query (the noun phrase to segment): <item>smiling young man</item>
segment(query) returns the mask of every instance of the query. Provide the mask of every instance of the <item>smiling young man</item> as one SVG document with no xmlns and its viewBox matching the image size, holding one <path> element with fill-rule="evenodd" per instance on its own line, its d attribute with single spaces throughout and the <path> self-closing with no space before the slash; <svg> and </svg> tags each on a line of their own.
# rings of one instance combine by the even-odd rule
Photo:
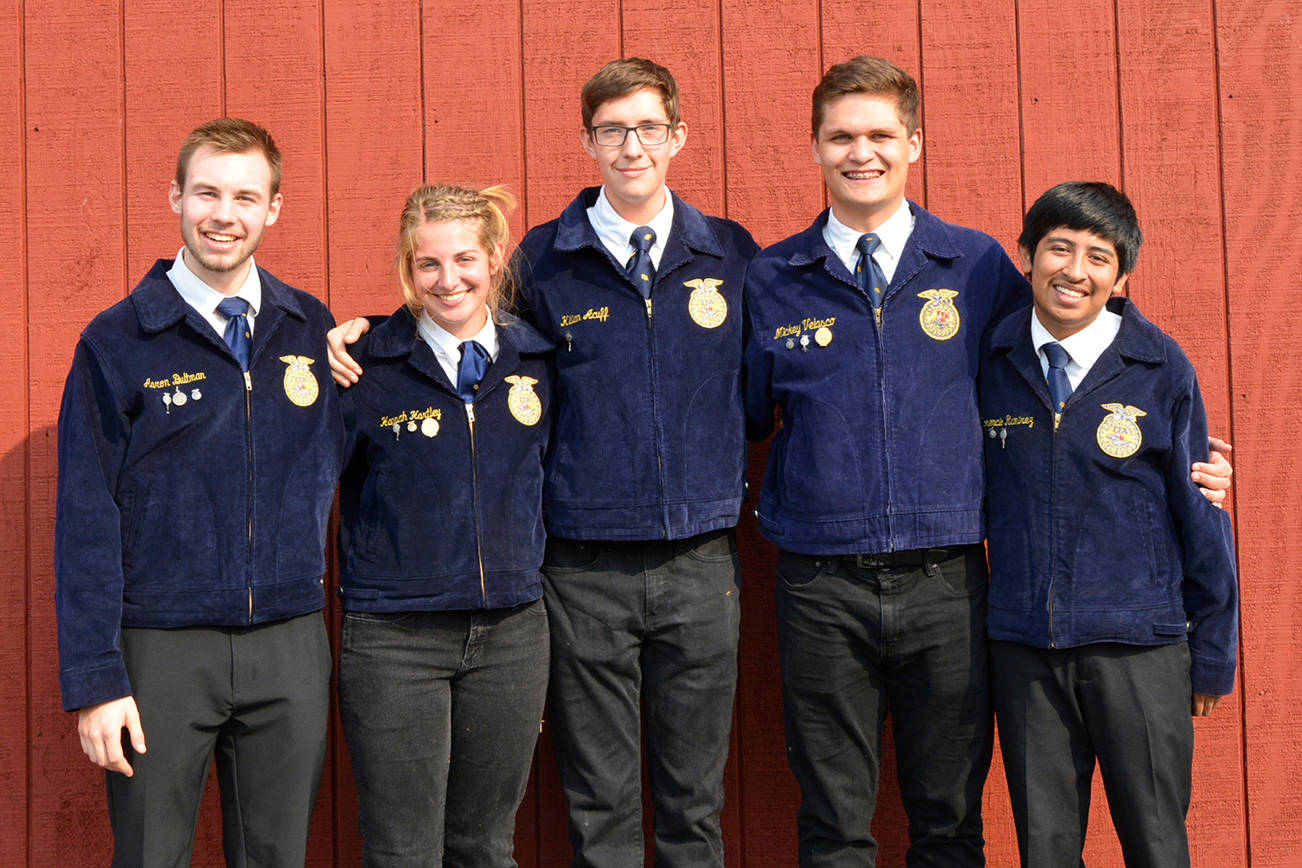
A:
<svg viewBox="0 0 1302 868">
<path fill-rule="evenodd" d="M 596 162 L 604 184 L 582 191 L 557 219 L 535 228 L 523 239 L 524 293 L 536 324 L 557 343 L 558 417 L 543 498 L 549 540 L 544 572 L 552 639 L 550 713 L 553 741 L 569 806 L 575 866 L 629 866 L 643 861 L 641 737 L 645 730 L 658 866 L 722 866 L 720 816 L 736 674 L 740 587 L 734 530 L 743 496 L 745 444 L 739 387 L 742 282 L 746 264 L 757 248 L 749 234 L 735 222 L 704 215 L 666 188 L 666 172 L 687 138 L 676 84 L 668 69 L 634 57 L 611 62 L 585 83 L 582 94 L 582 147 Z"/>
<path fill-rule="evenodd" d="M 267 131 L 247 121 L 225 118 L 202 125 L 184 140 L 169 197 L 185 243 L 174 261 L 159 260 L 128 297 L 94 318 L 81 335 L 66 386 L 59 421 L 59 484 L 56 532 L 56 598 L 64 707 L 77 712 L 81 746 L 92 762 L 106 769 L 115 865 L 188 865 L 204 783 L 214 754 L 222 790 L 224 847 L 228 865 L 301 866 L 324 756 L 331 657 L 322 619 L 325 533 L 341 458 L 342 421 L 334 388 L 321 389 L 312 365 L 325 354 L 323 334 L 334 323 L 324 305 L 254 266 L 253 253 L 281 211 L 280 154 Z"/>
<path fill-rule="evenodd" d="M 1030 275 L 1034 304 L 995 326 L 979 378 L 985 445 L 991 577 L 988 618 L 993 696 L 1023 866 L 1078 865 L 1084 844 L 1096 759 L 1127 866 L 1189 866 L 1190 856 L 1185 821 L 1192 791 L 1193 716 L 1207 715 L 1233 686 L 1237 661 L 1237 581 L 1229 518 L 1203 499 L 1186 471 L 1193 457 L 1206 454 L 1207 422 L 1194 369 L 1176 343 L 1141 315 L 1130 299 L 1117 297 L 1133 270 L 1142 238 L 1133 206 L 1122 193 L 1103 183 L 1072 182 L 1049 189 L 1028 211 L 1019 243 L 1022 264 Z"/>
<path fill-rule="evenodd" d="M 803 792 L 798 822 L 802 866 L 872 866 L 877 847 L 870 828 L 877 795 L 884 719 L 892 715 L 900 786 L 909 821 L 910 865 L 975 866 L 984 864 L 981 799 L 993 744 L 985 640 L 987 569 L 982 544 L 984 480 L 975 376 L 988 327 L 1030 300 L 1027 283 L 997 242 L 986 234 L 941 221 L 904 197 L 908 170 L 921 156 L 920 95 L 913 77 L 886 60 L 859 56 L 830 68 L 814 91 L 811 147 L 832 204 L 809 228 L 763 251 L 753 259 L 746 280 L 747 330 L 743 382 L 749 434 L 760 439 L 774 430 L 774 407 L 780 407 L 782 424 L 773 441 L 757 513 L 764 535 L 779 546 L 777 608 L 789 761 Z"/>
</svg>

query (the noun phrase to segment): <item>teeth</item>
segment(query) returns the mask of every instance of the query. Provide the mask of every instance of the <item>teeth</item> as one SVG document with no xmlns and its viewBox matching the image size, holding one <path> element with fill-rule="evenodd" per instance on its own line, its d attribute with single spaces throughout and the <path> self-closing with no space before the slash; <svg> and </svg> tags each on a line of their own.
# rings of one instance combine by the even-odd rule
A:
<svg viewBox="0 0 1302 868">
<path fill-rule="evenodd" d="M 1059 285 L 1055 285 L 1053 288 L 1058 293 L 1065 296 L 1078 299 L 1087 297 L 1087 293 L 1073 288 Z"/>
<path fill-rule="evenodd" d="M 211 240 L 221 243 L 233 242 L 235 240 L 235 236 L 215 233 L 206 233 L 206 236 Z"/>
<path fill-rule="evenodd" d="M 856 180 L 873 178 L 882 174 L 878 171 L 867 170 L 865 171 L 852 171 L 844 173 L 846 177 Z"/>
</svg>

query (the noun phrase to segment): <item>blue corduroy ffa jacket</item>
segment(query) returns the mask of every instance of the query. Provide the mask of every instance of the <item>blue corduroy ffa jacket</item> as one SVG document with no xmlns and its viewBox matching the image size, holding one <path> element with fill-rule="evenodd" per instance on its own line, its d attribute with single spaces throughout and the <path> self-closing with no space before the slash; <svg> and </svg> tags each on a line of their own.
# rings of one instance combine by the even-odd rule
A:
<svg viewBox="0 0 1302 868">
<path fill-rule="evenodd" d="M 586 214 L 600 190 L 592 187 L 582 192 L 557 219 L 531 230 L 520 245 L 527 315 L 557 347 L 557 418 L 544 495 L 544 514 L 549 534 L 576 539 L 640 540 L 679 539 L 736 524 L 744 491 L 745 437 L 739 389 L 742 325 L 741 294 L 746 264 L 758 247 L 745 229 L 733 221 L 707 216 L 675 196 L 673 222 L 655 277 L 651 308 L 596 235 Z"/>
<path fill-rule="evenodd" d="M 943 222 L 911 202 L 915 223 L 885 297 L 879 326 L 868 298 L 823 238 L 826 211 L 806 230 L 762 251 L 752 262 L 746 281 L 747 329 L 743 383 L 749 434 L 759 440 L 774 430 L 774 405 L 781 408 L 782 425 L 773 440 L 757 512 L 764 536 L 785 549 L 808 554 L 878 553 L 981 542 L 984 534 L 981 507 L 984 490 L 976 386 L 980 350 L 989 325 L 1030 299 L 1029 288 L 1002 248 L 989 235 Z"/>
<path fill-rule="evenodd" d="M 469 406 L 461 399 L 427 343 L 418 334 L 415 318 L 403 307 L 356 344 L 355 356 L 367 372 L 356 385 L 342 392 L 350 457 L 341 485 L 341 595 L 345 610 L 376 612 L 467 610 L 511 607 L 540 599 L 544 540 L 541 507 L 544 457 L 552 420 L 550 345 L 533 327 L 511 316 L 498 324 L 499 352 Z"/>
<path fill-rule="evenodd" d="M 1194 369 L 1175 341 L 1143 317 L 1128 299 L 1114 298 L 1108 307 L 1123 317 L 1118 334 L 1067 401 L 1056 432 L 1046 380 L 1031 340 L 1029 307 L 997 325 L 981 375 L 981 409 L 988 480 L 987 505 L 991 582 L 988 607 L 989 637 L 1046 649 L 1107 642 L 1149 646 L 1189 641 L 1194 692 L 1220 696 L 1232 691 L 1237 658 L 1237 581 L 1229 516 L 1207 502 L 1189 476 L 1190 463 L 1207 457 L 1207 421 Z"/>
<path fill-rule="evenodd" d="M 342 458 L 343 430 L 338 401 L 326 370 L 325 333 L 334 323 L 324 304 L 259 269 L 263 295 L 253 334 L 251 366 L 247 378 L 221 336 L 176 291 L 166 274 L 172 263 L 160 260 L 127 298 L 98 315 L 83 331 L 67 381 L 59 421 L 59 473 L 56 527 L 56 594 L 63 703 L 70 710 L 132 694 L 119 648 L 119 627 L 241 626 L 271 622 L 319 610 L 324 605 L 325 535 Z"/>
</svg>

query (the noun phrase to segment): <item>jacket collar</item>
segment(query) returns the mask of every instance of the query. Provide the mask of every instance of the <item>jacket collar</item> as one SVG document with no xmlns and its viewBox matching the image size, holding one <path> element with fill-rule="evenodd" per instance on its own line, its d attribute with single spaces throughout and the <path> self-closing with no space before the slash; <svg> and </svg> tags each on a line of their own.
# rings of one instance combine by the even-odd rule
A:
<svg viewBox="0 0 1302 868">
<path fill-rule="evenodd" d="M 415 318 L 404 305 L 371 332 L 367 350 L 373 357 L 398 360 L 405 357 L 414 368 L 446 389 L 456 392 L 431 349 L 419 335 Z M 511 314 L 503 312 L 497 318 L 499 346 L 498 358 L 490 368 L 482 387 L 484 392 L 515 370 L 522 355 L 538 355 L 548 353 L 555 346 L 530 324 Z"/>
<path fill-rule="evenodd" d="M 1121 316 L 1122 320 L 1117 336 L 1109 350 L 1115 349 L 1121 357 L 1141 363 L 1160 364 L 1166 361 L 1167 354 L 1161 331 L 1147 319 L 1129 299 L 1124 297 L 1113 297 L 1106 302 L 1108 310 Z M 1028 306 L 1006 318 L 996 326 L 991 335 L 991 347 L 997 351 L 1010 351 L 1023 341 L 1030 344 L 1030 319 L 1032 308 Z M 1095 364 L 1102 364 L 1108 351 Z"/>
<path fill-rule="evenodd" d="M 674 213 L 672 226 L 657 272 L 666 272 L 681 265 L 690 259 L 692 251 L 723 259 L 723 247 L 705 215 L 669 190 L 673 199 Z M 591 187 L 583 190 L 565 209 L 559 217 L 555 246 L 559 250 L 571 252 L 588 246 L 604 252 L 606 251 L 587 217 L 587 209 L 593 205 L 600 192 L 600 187 Z"/>
<path fill-rule="evenodd" d="M 159 259 L 132 292 L 130 298 L 141 328 L 147 333 L 158 333 L 173 327 L 182 321 L 228 355 L 231 351 L 223 339 L 199 312 L 187 304 L 166 275 L 174 260 Z M 290 288 L 260 266 L 258 271 L 262 286 L 262 306 L 257 316 L 250 367 L 256 362 L 287 315 L 301 321 L 306 321 L 306 315 Z"/>
</svg>

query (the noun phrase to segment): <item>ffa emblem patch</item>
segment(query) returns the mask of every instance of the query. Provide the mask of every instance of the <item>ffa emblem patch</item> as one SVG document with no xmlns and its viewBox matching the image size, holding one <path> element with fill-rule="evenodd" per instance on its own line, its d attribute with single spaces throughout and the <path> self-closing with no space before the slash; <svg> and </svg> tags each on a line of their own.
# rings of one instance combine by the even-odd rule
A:
<svg viewBox="0 0 1302 868">
<path fill-rule="evenodd" d="M 689 313 L 694 322 L 706 329 L 716 328 L 725 321 L 728 309 L 726 299 L 716 290 L 724 281 L 714 278 L 698 278 L 684 282 L 685 286 L 694 288 L 689 299 Z"/>
<path fill-rule="evenodd" d="M 507 399 L 509 411 L 521 423 L 528 426 L 534 425 L 540 420 L 543 408 L 540 399 L 531 387 L 539 381 L 527 376 L 512 375 L 506 377 L 505 381 L 512 384 Z"/>
<path fill-rule="evenodd" d="M 319 387 L 315 377 L 309 367 L 315 360 L 299 355 L 280 356 L 280 360 L 288 365 L 283 380 L 283 388 L 290 401 L 297 406 L 306 407 L 314 403 L 319 393 Z"/>
<path fill-rule="evenodd" d="M 958 334 L 960 323 L 960 315 L 952 300 L 960 293 L 949 289 L 930 289 L 918 294 L 918 297 L 928 299 L 919 312 L 919 319 L 923 332 L 937 341 L 947 340 Z"/>
<path fill-rule="evenodd" d="M 821 347 L 826 347 L 831 343 L 833 336 L 830 328 L 825 326 L 817 329 L 814 335 L 814 341 Z"/>
<path fill-rule="evenodd" d="M 1142 443 L 1142 434 L 1136 419 L 1148 414 L 1137 407 L 1115 403 L 1108 403 L 1100 406 L 1110 412 L 1099 425 L 1096 434 L 1098 445 L 1105 454 L 1117 458 L 1125 458 L 1134 455 L 1139 449 Z"/>
</svg>

